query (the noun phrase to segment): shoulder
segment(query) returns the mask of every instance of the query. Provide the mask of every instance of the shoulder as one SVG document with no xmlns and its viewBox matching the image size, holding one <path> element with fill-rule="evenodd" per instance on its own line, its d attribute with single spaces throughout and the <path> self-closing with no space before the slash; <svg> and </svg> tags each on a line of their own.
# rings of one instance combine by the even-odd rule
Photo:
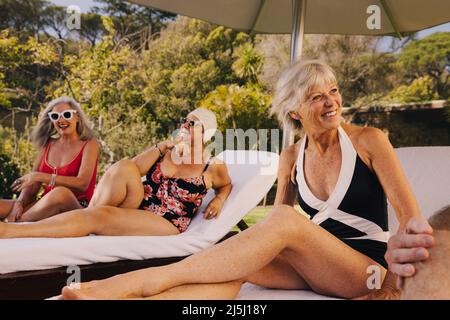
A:
<svg viewBox="0 0 450 320">
<path fill-rule="evenodd" d="M 225 163 L 221 160 L 215 157 L 211 157 L 209 161 L 209 166 L 206 171 L 210 176 L 213 182 L 213 185 L 220 185 L 224 183 L 226 184 L 231 182 L 231 178 L 228 171 L 226 163 Z"/>
<path fill-rule="evenodd" d="M 345 127 L 343 126 L 344 129 L 349 136 L 356 148 L 369 154 L 373 154 L 387 147 L 391 146 L 390 142 L 386 133 L 379 129 L 374 127 L 362 127 L 351 125 L 346 125 Z"/>
<path fill-rule="evenodd" d="M 227 169 L 226 163 L 216 157 L 211 157 L 208 162 L 209 164 L 207 171 L 217 172 L 215 173 L 220 172 Z"/>
<path fill-rule="evenodd" d="M 286 148 L 281 152 L 279 161 L 280 165 L 280 169 L 283 167 L 291 168 L 295 163 L 297 159 L 300 148 L 301 140 L 300 140 L 292 145 L 291 145 Z"/>
<path fill-rule="evenodd" d="M 98 149 L 100 148 L 100 142 L 99 144 L 98 140 L 94 139 L 90 139 L 90 141 L 89 139 L 86 145 L 86 147 Z"/>
<path fill-rule="evenodd" d="M 98 154 L 98 153 L 100 149 L 100 143 L 95 139 L 91 139 L 86 143 L 85 150 L 90 154 Z"/>
</svg>

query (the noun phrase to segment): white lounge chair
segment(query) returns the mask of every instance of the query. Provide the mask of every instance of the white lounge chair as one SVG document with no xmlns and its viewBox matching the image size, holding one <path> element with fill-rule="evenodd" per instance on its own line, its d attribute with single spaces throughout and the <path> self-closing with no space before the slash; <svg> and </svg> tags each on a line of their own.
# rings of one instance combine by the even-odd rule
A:
<svg viewBox="0 0 450 320">
<path fill-rule="evenodd" d="M 217 219 L 205 220 L 201 214 L 214 193 L 213 189 L 209 191 L 198 214 L 187 231 L 179 235 L 159 237 L 153 236 L 141 237 L 93 236 L 61 239 L 43 238 L 3 239 L 0 242 L 0 298 L 44 298 L 57 294 L 68 278 L 67 266 L 80 266 L 82 281 L 103 278 L 119 273 L 154 265 L 167 264 L 204 249 L 219 241 L 251 210 L 259 203 L 275 182 L 278 163 L 278 155 L 270 152 L 254 151 L 227 151 L 217 156 L 227 164 L 233 185 L 232 191 L 224 206 L 222 213 Z"/>
</svg>

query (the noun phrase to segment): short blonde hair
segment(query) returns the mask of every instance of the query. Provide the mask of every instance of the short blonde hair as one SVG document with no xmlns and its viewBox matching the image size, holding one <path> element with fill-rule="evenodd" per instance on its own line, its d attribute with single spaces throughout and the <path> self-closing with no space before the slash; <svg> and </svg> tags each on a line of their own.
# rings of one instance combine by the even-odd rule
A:
<svg viewBox="0 0 450 320">
<path fill-rule="evenodd" d="M 311 92 L 314 87 L 326 84 L 337 83 L 336 77 L 332 68 L 325 63 L 319 60 L 311 60 L 294 63 L 283 71 L 276 85 L 275 90 L 274 99 L 272 103 L 271 115 L 276 114 L 281 125 L 286 125 L 297 132 L 301 129 L 301 125 L 299 121 L 292 118 L 289 113 L 291 112 L 298 111 L 299 106 L 304 103 L 307 97 Z"/>
<path fill-rule="evenodd" d="M 90 123 L 87 117 L 83 111 L 80 105 L 74 99 L 70 97 L 63 96 L 53 100 L 49 102 L 46 108 L 40 113 L 37 124 L 34 129 L 32 135 L 32 140 L 36 147 L 41 148 L 45 147 L 49 140 L 56 132 L 52 123 L 49 117 L 48 118 L 48 113 L 52 111 L 54 107 L 60 104 L 68 104 L 72 109 L 76 110 L 79 119 L 76 130 L 81 140 L 90 140 L 94 138 L 95 134 L 91 128 Z"/>
</svg>

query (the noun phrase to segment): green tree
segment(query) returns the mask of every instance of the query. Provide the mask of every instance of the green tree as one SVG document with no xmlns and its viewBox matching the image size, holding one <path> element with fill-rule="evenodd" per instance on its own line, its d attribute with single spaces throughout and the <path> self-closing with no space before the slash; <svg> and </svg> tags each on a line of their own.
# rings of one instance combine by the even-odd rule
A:
<svg viewBox="0 0 450 320">
<path fill-rule="evenodd" d="M 83 13 L 81 16 L 81 29 L 77 31 L 79 32 L 80 36 L 89 41 L 90 45 L 95 45 L 98 40 L 101 40 L 102 35 L 105 33 L 105 29 L 103 25 L 102 20 L 100 15 L 95 13 Z"/>
<path fill-rule="evenodd" d="M 430 76 L 426 76 L 415 79 L 410 85 L 402 85 L 397 87 L 388 94 L 385 100 L 390 101 L 396 103 L 401 103 L 418 102 L 434 100 L 439 98 L 439 94 L 437 93 L 436 86 L 433 80 Z"/>
<path fill-rule="evenodd" d="M 0 154 L 0 198 L 6 199 L 11 198 L 15 195 L 11 190 L 11 185 L 13 181 L 20 177 L 19 171 L 16 165 L 12 163 L 10 158 L 6 155 Z"/>
<path fill-rule="evenodd" d="M 399 81 L 398 73 L 394 72 L 395 68 L 393 64 L 396 60 L 396 55 L 388 52 L 380 52 L 376 50 L 379 38 L 375 37 L 331 35 L 306 35 L 302 59 L 319 59 L 329 64 L 335 71 L 345 106 L 353 105 L 359 100 L 364 99 L 364 103 L 369 103 L 390 92 Z M 258 35 L 256 47 L 263 54 L 264 60 L 260 76 L 261 81 L 265 88 L 272 92 L 280 74 L 290 63 L 290 37 L 283 35 Z M 373 99 L 368 99 L 369 95 Z"/>
<path fill-rule="evenodd" d="M 45 96 L 45 86 L 52 82 L 55 78 L 59 77 L 60 71 L 58 47 L 57 43 L 51 39 L 45 42 L 38 42 L 35 38 L 30 37 L 25 41 L 21 41 L 19 37 L 11 35 L 8 29 L 0 32 L 0 95 L 3 102 L 0 107 L 6 107 L 15 108 L 19 110 L 30 110 L 38 108 L 40 102 L 44 100 Z"/>
<path fill-rule="evenodd" d="M 96 7 L 92 10 L 97 13 L 111 17 L 119 38 L 128 38 L 131 42 L 132 47 L 137 48 L 142 47 L 143 43 L 144 37 L 151 37 L 159 33 L 166 26 L 167 22 L 173 20 L 177 15 L 161 11 L 160 11 L 144 6 L 132 4 L 125 1 L 117 0 L 94 0 L 101 5 Z"/>
<path fill-rule="evenodd" d="M 11 128 L 0 126 L 0 154 L 7 155 L 10 160 L 19 171 L 21 175 L 31 172 L 35 159 L 36 153 L 34 148 L 29 139 L 30 135 L 30 130 L 21 133 Z"/>
<path fill-rule="evenodd" d="M 248 84 L 244 86 L 240 86 L 236 84 L 229 85 L 221 85 L 211 92 L 203 99 L 198 104 L 215 112 L 217 116 L 219 130 L 225 132 L 225 129 L 230 128 L 235 129 L 240 128 L 244 130 L 251 129 L 256 129 L 273 128 L 277 126 L 276 122 L 269 116 L 271 96 L 265 92 L 260 86 L 252 84 Z"/>
<path fill-rule="evenodd" d="M 47 7 L 51 4 L 47 1 L 43 0 L 0 0 L 0 29 L 12 28 L 16 32 L 21 33 L 26 36 L 31 35 L 36 35 L 46 27 L 48 16 Z"/>
<path fill-rule="evenodd" d="M 158 124 L 147 120 L 145 111 L 146 102 L 143 95 L 144 83 L 143 67 L 139 52 L 132 49 L 129 45 L 115 42 L 115 30 L 113 22 L 109 17 L 102 16 L 103 27 L 106 31 L 102 39 L 88 50 L 83 50 L 75 54 L 66 54 L 62 63 L 66 73 L 65 77 L 53 82 L 47 89 L 52 97 L 68 95 L 79 101 L 92 122 L 102 146 L 102 152 L 100 162 L 100 173 L 102 173 L 108 165 L 119 160 L 124 157 L 132 157 L 144 149 L 149 143 L 154 142 L 157 137 L 155 133 Z"/>
<path fill-rule="evenodd" d="M 232 66 L 233 72 L 240 78 L 246 82 L 249 81 L 255 83 L 259 83 L 258 76 L 261 72 L 264 61 L 263 56 L 259 53 L 256 50 L 252 43 L 246 42 L 237 48 L 233 55 L 236 59 Z"/>
<path fill-rule="evenodd" d="M 173 131 L 178 124 L 178 119 L 197 107 L 199 101 L 218 86 L 224 84 L 241 83 L 241 79 L 234 73 L 232 67 L 238 57 L 233 53 L 242 45 L 250 40 L 247 35 L 221 26 L 217 27 L 211 24 L 197 20 L 183 17 L 179 17 L 164 30 L 159 38 L 154 40 L 148 50 L 142 53 L 143 64 L 145 65 L 146 85 L 144 91 L 145 98 L 148 102 L 147 108 L 149 119 L 160 124 L 157 134 L 164 136 Z"/>
<path fill-rule="evenodd" d="M 428 76 L 432 79 L 435 85 L 437 92 L 441 98 L 446 99 L 450 97 L 450 88 L 449 84 L 450 74 L 450 32 L 441 32 L 432 34 L 422 39 L 411 42 L 401 52 L 398 62 L 398 70 L 404 74 L 407 82 L 411 82 L 416 78 Z"/>
<path fill-rule="evenodd" d="M 217 116 L 218 128 L 224 136 L 226 145 L 232 144 L 238 147 L 244 147 L 247 149 L 253 149 L 257 147 L 265 147 L 269 149 L 272 142 L 272 137 L 269 131 L 267 131 L 266 141 L 267 145 L 263 146 L 259 144 L 261 139 L 257 130 L 262 129 L 272 129 L 279 128 L 276 120 L 269 115 L 271 97 L 261 86 L 247 82 L 246 86 L 240 86 L 236 84 L 226 85 L 221 85 L 207 95 L 204 99 L 199 102 L 200 105 L 213 111 Z M 250 140 L 246 141 L 244 146 L 235 145 L 235 141 L 228 141 L 227 129 L 241 129 L 245 132 L 254 129 L 258 137 L 252 145 Z"/>
</svg>

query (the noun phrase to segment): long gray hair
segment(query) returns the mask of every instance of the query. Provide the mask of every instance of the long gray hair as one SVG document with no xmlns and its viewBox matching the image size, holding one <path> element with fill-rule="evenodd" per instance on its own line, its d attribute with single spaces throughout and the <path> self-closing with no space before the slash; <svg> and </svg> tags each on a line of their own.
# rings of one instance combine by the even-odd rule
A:
<svg viewBox="0 0 450 320">
<path fill-rule="evenodd" d="M 90 123 L 82 109 L 80 105 L 74 99 L 70 97 L 63 96 L 53 100 L 49 102 L 46 108 L 40 113 L 37 124 L 33 130 L 32 135 L 32 140 L 36 147 L 41 148 L 45 147 L 51 137 L 56 134 L 56 131 L 53 124 L 48 115 L 48 113 L 52 111 L 55 106 L 61 104 L 68 104 L 72 109 L 77 111 L 77 113 L 79 120 L 76 129 L 79 136 L 81 140 L 88 140 L 92 139 L 96 136 L 90 126 Z"/>
</svg>

